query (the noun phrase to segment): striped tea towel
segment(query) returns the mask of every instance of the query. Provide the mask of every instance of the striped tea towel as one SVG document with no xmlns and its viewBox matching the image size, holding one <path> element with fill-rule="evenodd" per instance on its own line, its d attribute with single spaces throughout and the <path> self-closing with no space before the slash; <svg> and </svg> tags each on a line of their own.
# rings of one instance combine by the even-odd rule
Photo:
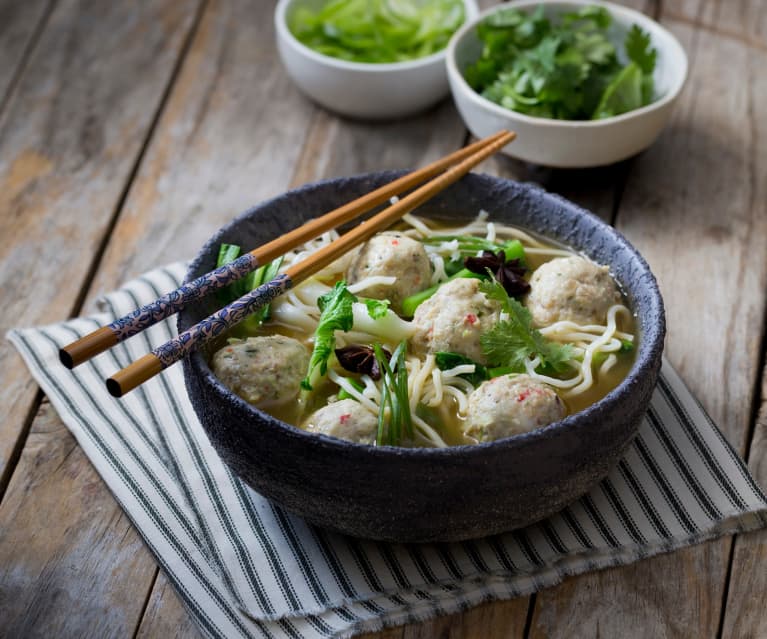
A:
<svg viewBox="0 0 767 639">
<path fill-rule="evenodd" d="M 50 400 L 140 532 L 205 636 L 226 638 L 243 637 L 300 638 L 339 637 L 454 612 L 485 601 L 521 596 L 557 583 L 566 576 L 625 563 L 718 536 L 767 526 L 767 501 L 741 461 L 668 364 L 664 364 L 660 381 L 635 443 L 612 473 L 586 496 L 546 521 L 511 533 L 464 543 L 425 545 L 397 545 L 363 541 L 316 529 L 255 493 L 231 474 L 211 447 L 186 397 L 180 366 L 172 368 L 119 401 L 106 394 L 103 379 L 174 335 L 174 322 L 164 322 L 71 372 L 58 363 L 58 348 L 178 286 L 186 268 L 181 263 L 153 271 L 105 297 L 103 314 L 46 327 L 11 331 L 9 335 Z"/>
</svg>

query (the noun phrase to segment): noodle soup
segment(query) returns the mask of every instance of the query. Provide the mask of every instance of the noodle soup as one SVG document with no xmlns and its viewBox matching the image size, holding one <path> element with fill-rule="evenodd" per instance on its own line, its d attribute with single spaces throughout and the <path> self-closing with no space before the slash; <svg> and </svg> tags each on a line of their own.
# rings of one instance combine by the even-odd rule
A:
<svg viewBox="0 0 767 639">
<path fill-rule="evenodd" d="M 240 396 L 283 421 L 306 430 L 366 444 L 440 447 L 491 441 L 548 425 L 599 400 L 623 379 L 632 365 L 636 350 L 634 318 L 607 269 L 568 249 L 513 226 L 497 224 L 484 213 L 463 226 L 407 215 L 397 229 L 380 234 L 273 302 L 268 314 L 233 330 L 227 343 L 212 356 L 212 366 L 219 378 Z M 285 256 L 278 269 L 284 269 L 337 237 L 333 231 Z"/>
</svg>

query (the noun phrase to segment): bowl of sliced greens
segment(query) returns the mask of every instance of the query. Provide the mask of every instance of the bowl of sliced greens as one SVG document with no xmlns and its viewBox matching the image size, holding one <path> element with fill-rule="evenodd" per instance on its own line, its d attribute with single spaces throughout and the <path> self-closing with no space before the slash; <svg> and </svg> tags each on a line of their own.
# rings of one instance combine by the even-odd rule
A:
<svg viewBox="0 0 767 639">
<path fill-rule="evenodd" d="M 609 2 L 569 0 L 521 0 L 493 7 L 465 25 L 452 37 L 447 54 L 448 77 L 457 108 L 471 132 L 481 138 L 500 127 L 517 131 L 518 139 L 503 151 L 510 156 L 541 165 L 569 168 L 600 166 L 623 160 L 647 148 L 659 135 L 684 84 L 688 66 L 686 54 L 676 38 L 656 22 L 639 12 Z"/>
<path fill-rule="evenodd" d="M 450 38 L 462 24 L 478 14 L 476 0 L 312 0 L 279 0 L 275 13 L 275 27 L 279 52 L 287 72 L 301 91 L 320 105 L 342 115 L 371 120 L 393 119 L 423 111 L 448 95 L 449 89 L 445 67 L 445 51 Z"/>
</svg>

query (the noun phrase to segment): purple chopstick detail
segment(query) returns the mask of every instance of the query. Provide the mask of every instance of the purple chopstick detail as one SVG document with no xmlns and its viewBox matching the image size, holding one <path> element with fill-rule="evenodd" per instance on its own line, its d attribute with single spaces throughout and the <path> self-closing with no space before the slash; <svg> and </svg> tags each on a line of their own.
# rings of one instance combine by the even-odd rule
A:
<svg viewBox="0 0 767 639">
<path fill-rule="evenodd" d="M 194 349 L 196 345 L 218 335 L 227 329 L 235 325 L 259 308 L 268 304 L 292 286 L 292 282 L 288 274 L 280 274 L 274 279 L 263 285 L 258 287 L 180 334 L 174 339 L 151 351 L 162 363 L 164 369 L 181 359 Z"/>
<path fill-rule="evenodd" d="M 160 298 L 107 325 L 120 341 L 138 333 L 160 321 L 178 312 L 189 303 L 204 297 L 211 292 L 226 286 L 253 271 L 259 266 L 257 258 L 249 252 L 230 262 L 183 285 Z"/>
</svg>

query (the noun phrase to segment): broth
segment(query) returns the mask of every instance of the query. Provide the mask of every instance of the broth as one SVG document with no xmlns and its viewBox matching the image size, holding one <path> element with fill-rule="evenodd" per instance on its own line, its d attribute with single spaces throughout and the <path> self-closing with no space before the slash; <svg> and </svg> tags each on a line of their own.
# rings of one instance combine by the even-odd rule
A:
<svg viewBox="0 0 767 639">
<path fill-rule="evenodd" d="M 313 331 L 282 320 L 283 316 L 278 310 L 292 304 L 298 309 L 309 308 L 309 299 L 301 291 L 307 287 L 319 290 L 343 278 L 348 259 L 343 258 L 295 289 L 286 297 L 274 303 L 275 310 L 270 321 L 262 325 L 253 335 L 279 334 L 299 340 L 312 352 Z M 520 239 L 525 247 L 525 261 L 530 270 L 527 279 L 542 265 L 558 257 L 579 255 L 572 250 L 525 230 L 475 221 L 476 230 L 485 232 L 471 236 L 501 241 Z M 629 351 L 615 353 L 615 362 L 609 370 L 599 373 L 600 363 L 592 365 L 595 383 L 589 388 L 573 395 L 568 389 L 555 389 L 565 405 L 567 414 L 578 412 L 602 398 L 624 379 L 634 362 L 637 344 L 633 337 L 634 348 Z M 430 406 L 419 400 L 414 414 L 434 429 L 446 445 L 475 444 L 476 440 L 464 434 L 465 417 L 460 414 L 457 390 L 455 396 L 446 394 L 440 402 Z M 281 406 L 267 408 L 266 412 L 290 424 L 301 427 L 306 416 L 337 398 L 339 386 L 325 376 L 310 393 L 302 393 L 297 401 L 290 401 Z M 615 316 L 617 333 L 634 336 L 636 327 L 631 312 L 617 312 Z M 426 219 L 432 236 L 456 235 L 456 223 L 442 220 Z M 397 230 L 407 235 L 417 236 L 419 227 L 414 225 L 409 215 L 408 221 L 396 226 Z M 353 344 L 358 336 L 353 328 L 350 334 L 337 332 L 338 346 Z M 338 363 L 331 361 L 330 366 L 345 378 L 360 381 L 362 377 L 342 369 Z M 423 366 L 425 355 L 416 353 L 411 343 L 408 347 L 409 366 L 417 358 Z M 286 264 L 303 259 L 304 255 L 299 252 L 286 256 Z M 548 379 L 552 382 L 569 379 L 567 374 L 553 374 Z M 422 441 L 402 441 L 403 446 L 422 445 Z M 306 310 L 306 325 L 311 323 L 311 312 Z M 232 336 L 245 337 L 244 333 L 234 330 Z M 328 235 L 322 242 L 332 241 L 333 235 Z M 396 344 L 390 343 L 386 346 L 391 350 Z M 462 230 L 474 227 L 470 224 Z"/>
</svg>

